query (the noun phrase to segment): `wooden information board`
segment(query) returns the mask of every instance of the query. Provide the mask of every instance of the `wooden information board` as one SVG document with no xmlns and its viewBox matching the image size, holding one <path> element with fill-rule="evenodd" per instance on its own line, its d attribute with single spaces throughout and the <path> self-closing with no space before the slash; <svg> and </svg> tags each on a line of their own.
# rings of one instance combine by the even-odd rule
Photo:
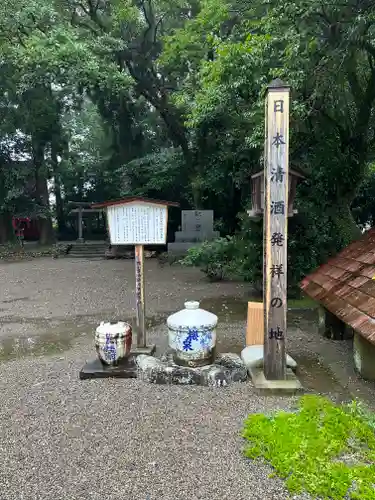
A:
<svg viewBox="0 0 375 500">
<path fill-rule="evenodd" d="M 109 206 L 107 209 L 108 224 L 111 244 L 116 245 L 136 245 L 159 244 L 166 244 L 167 234 L 168 208 L 165 206 L 149 203 L 141 202 L 133 202 L 129 203 Z"/>
<path fill-rule="evenodd" d="M 110 237 L 110 241 L 112 245 L 135 245 L 135 284 L 136 306 L 137 340 L 137 349 L 145 349 L 147 346 L 145 326 L 145 290 L 144 267 L 144 245 L 166 245 L 167 239 L 168 207 L 171 206 L 178 207 L 179 203 L 174 203 L 137 197 L 133 197 L 115 201 L 110 201 L 101 203 L 93 204 L 93 208 L 105 208 L 106 210 L 108 232 Z"/>
</svg>

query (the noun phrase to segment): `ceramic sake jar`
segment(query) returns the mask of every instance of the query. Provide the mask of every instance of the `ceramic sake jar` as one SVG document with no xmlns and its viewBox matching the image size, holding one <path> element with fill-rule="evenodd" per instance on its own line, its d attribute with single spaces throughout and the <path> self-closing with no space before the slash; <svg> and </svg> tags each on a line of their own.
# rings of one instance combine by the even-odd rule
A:
<svg viewBox="0 0 375 500">
<path fill-rule="evenodd" d="M 218 320 L 217 316 L 199 307 L 199 302 L 193 301 L 184 303 L 185 309 L 184 309 L 168 317 L 167 321 L 169 346 L 173 353 L 174 362 L 179 365 L 193 367 L 197 367 L 212 364 L 215 358 L 216 338 L 216 328 Z"/>
<path fill-rule="evenodd" d="M 113 323 L 107 322 L 101 322 L 99 326 L 97 327 L 95 335 L 95 345 L 98 356 L 102 363 L 109 366 L 115 366 L 128 357 L 130 353 L 132 344 L 132 328 L 128 323 L 122 322 Z"/>
</svg>

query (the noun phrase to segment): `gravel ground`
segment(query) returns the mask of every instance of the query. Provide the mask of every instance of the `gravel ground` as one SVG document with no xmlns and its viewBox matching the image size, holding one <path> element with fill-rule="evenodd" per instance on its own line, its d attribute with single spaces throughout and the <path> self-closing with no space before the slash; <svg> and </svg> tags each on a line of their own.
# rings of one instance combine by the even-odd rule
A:
<svg viewBox="0 0 375 500">
<path fill-rule="evenodd" d="M 20 357 L 13 359 L 17 349 L 0 364 L 0 417 L 1 421 L 0 500 L 96 500 L 180 500 L 249 500 L 283 500 L 289 497 L 280 480 L 268 478 L 270 470 L 267 466 L 245 460 L 241 453 L 243 442 L 240 435 L 244 419 L 250 412 L 266 412 L 279 408 L 288 409 L 296 402 L 291 398 L 257 397 L 250 382 L 217 389 L 198 387 L 168 387 L 151 385 L 135 380 L 104 380 L 78 381 L 78 373 L 86 359 L 93 358 L 93 326 L 104 317 L 129 317 L 133 315 L 133 263 L 126 261 L 41 260 L 12 264 L 0 264 L 0 312 L 1 316 L 0 340 L 5 347 L 10 338 L 17 346 L 23 338 L 41 338 L 41 344 L 52 344 L 78 325 L 79 334 L 70 345 L 62 343 L 56 351 L 41 357 L 30 348 L 19 351 Z M 154 260 L 146 264 L 148 315 L 161 316 L 181 308 L 185 299 L 244 297 L 247 291 L 243 285 L 232 283 L 208 284 L 197 271 L 171 267 L 159 268 Z M 245 321 L 224 317 L 217 333 L 223 345 L 238 352 L 244 341 Z M 312 353 L 317 344 L 300 328 L 293 328 L 289 333 L 302 354 Z M 149 332 L 150 340 L 165 345 L 165 325 L 156 321 Z M 344 358 L 342 352 L 336 361 L 339 366 Z M 327 352 L 328 343 L 321 348 Z"/>
<path fill-rule="evenodd" d="M 96 260 L 88 261 L 64 258 L 54 260 L 45 258 L 31 261 L 8 264 L 0 264 L 0 277 L 2 285 L 0 292 L 0 304 L 2 316 L 15 318 L 19 316 L 35 319 L 71 318 L 87 315 L 111 315 L 128 317 L 135 314 L 134 282 L 135 278 L 134 261 L 128 260 Z M 195 269 L 187 269 L 175 266 L 160 267 L 155 259 L 145 261 L 145 281 L 147 297 L 147 314 L 151 315 L 162 312 L 169 312 L 181 309 L 185 300 L 200 299 L 207 297 L 216 297 L 221 295 L 242 296 L 246 289 L 242 283 L 209 284 L 203 278 L 203 273 Z"/>
<path fill-rule="evenodd" d="M 203 388 L 191 388 L 154 386 L 137 381 L 96 380 L 84 382 L 77 381 L 77 374 L 83 362 L 80 349 L 67 352 L 65 358 L 29 359 L 2 365 L 0 370 L 2 403 L 0 413 L 3 424 L 1 436 L 0 482 L 2 499 L 93 499 L 122 500 L 126 498 L 150 500 L 225 499 L 288 499 L 281 482 L 267 477 L 270 471 L 267 467 L 246 461 L 241 455 L 242 440 L 239 436 L 243 421 L 249 412 L 289 407 L 288 399 L 259 398 L 254 395 L 250 386 L 236 384 L 222 391 Z"/>
</svg>

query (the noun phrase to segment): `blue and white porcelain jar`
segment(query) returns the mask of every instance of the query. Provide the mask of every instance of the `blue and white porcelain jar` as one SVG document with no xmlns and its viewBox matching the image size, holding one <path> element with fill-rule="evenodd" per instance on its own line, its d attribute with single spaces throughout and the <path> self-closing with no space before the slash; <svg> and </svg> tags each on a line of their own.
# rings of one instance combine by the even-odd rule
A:
<svg viewBox="0 0 375 500">
<path fill-rule="evenodd" d="M 132 329 L 130 324 L 123 322 L 110 323 L 102 322 L 97 328 L 95 334 L 95 345 L 98 356 L 102 363 L 109 366 L 116 366 L 130 355 L 132 344 Z"/>
<path fill-rule="evenodd" d="M 209 312 L 199 308 L 199 302 L 193 301 L 184 303 L 185 309 L 169 316 L 167 320 L 169 341 L 169 346 L 173 353 L 173 357 L 176 364 L 184 366 L 197 367 L 212 364 L 215 358 L 216 338 L 216 328 L 218 320 L 217 316 Z"/>
</svg>

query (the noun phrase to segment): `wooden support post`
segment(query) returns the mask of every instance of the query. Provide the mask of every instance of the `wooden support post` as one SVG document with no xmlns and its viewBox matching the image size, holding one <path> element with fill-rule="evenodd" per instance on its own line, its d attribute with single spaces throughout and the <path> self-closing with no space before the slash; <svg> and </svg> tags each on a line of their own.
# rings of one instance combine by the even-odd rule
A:
<svg viewBox="0 0 375 500">
<path fill-rule="evenodd" d="M 349 340 L 354 338 L 355 334 L 355 333 L 354 329 L 350 326 L 345 324 L 344 326 L 343 339 L 345 340 Z"/>
<path fill-rule="evenodd" d="M 79 241 L 83 241 L 83 228 L 82 224 L 83 220 L 82 213 L 83 209 L 82 206 L 79 206 L 78 209 L 78 239 Z"/>
<path fill-rule="evenodd" d="M 264 374 L 267 380 L 286 380 L 286 363 L 285 342 L 287 327 L 287 225 L 288 207 L 289 147 L 289 95 L 290 89 L 279 80 L 276 80 L 269 85 L 266 100 L 266 128 L 265 147 L 264 180 L 265 185 L 264 194 L 264 283 L 263 291 L 264 297 Z"/>
<path fill-rule="evenodd" d="M 145 317 L 145 294 L 144 271 L 144 249 L 143 245 L 135 245 L 135 266 L 136 288 L 136 313 L 137 335 L 137 348 L 146 348 Z"/>
<path fill-rule="evenodd" d="M 350 327 L 347 327 L 343 321 L 338 318 L 324 307 L 320 306 L 319 309 L 319 333 L 323 335 L 323 336 L 332 340 L 342 340 L 353 337 L 353 333 L 350 331 Z"/>
<path fill-rule="evenodd" d="M 323 307 L 319 305 L 318 310 L 318 333 L 323 336 L 326 336 L 326 309 Z"/>
</svg>

